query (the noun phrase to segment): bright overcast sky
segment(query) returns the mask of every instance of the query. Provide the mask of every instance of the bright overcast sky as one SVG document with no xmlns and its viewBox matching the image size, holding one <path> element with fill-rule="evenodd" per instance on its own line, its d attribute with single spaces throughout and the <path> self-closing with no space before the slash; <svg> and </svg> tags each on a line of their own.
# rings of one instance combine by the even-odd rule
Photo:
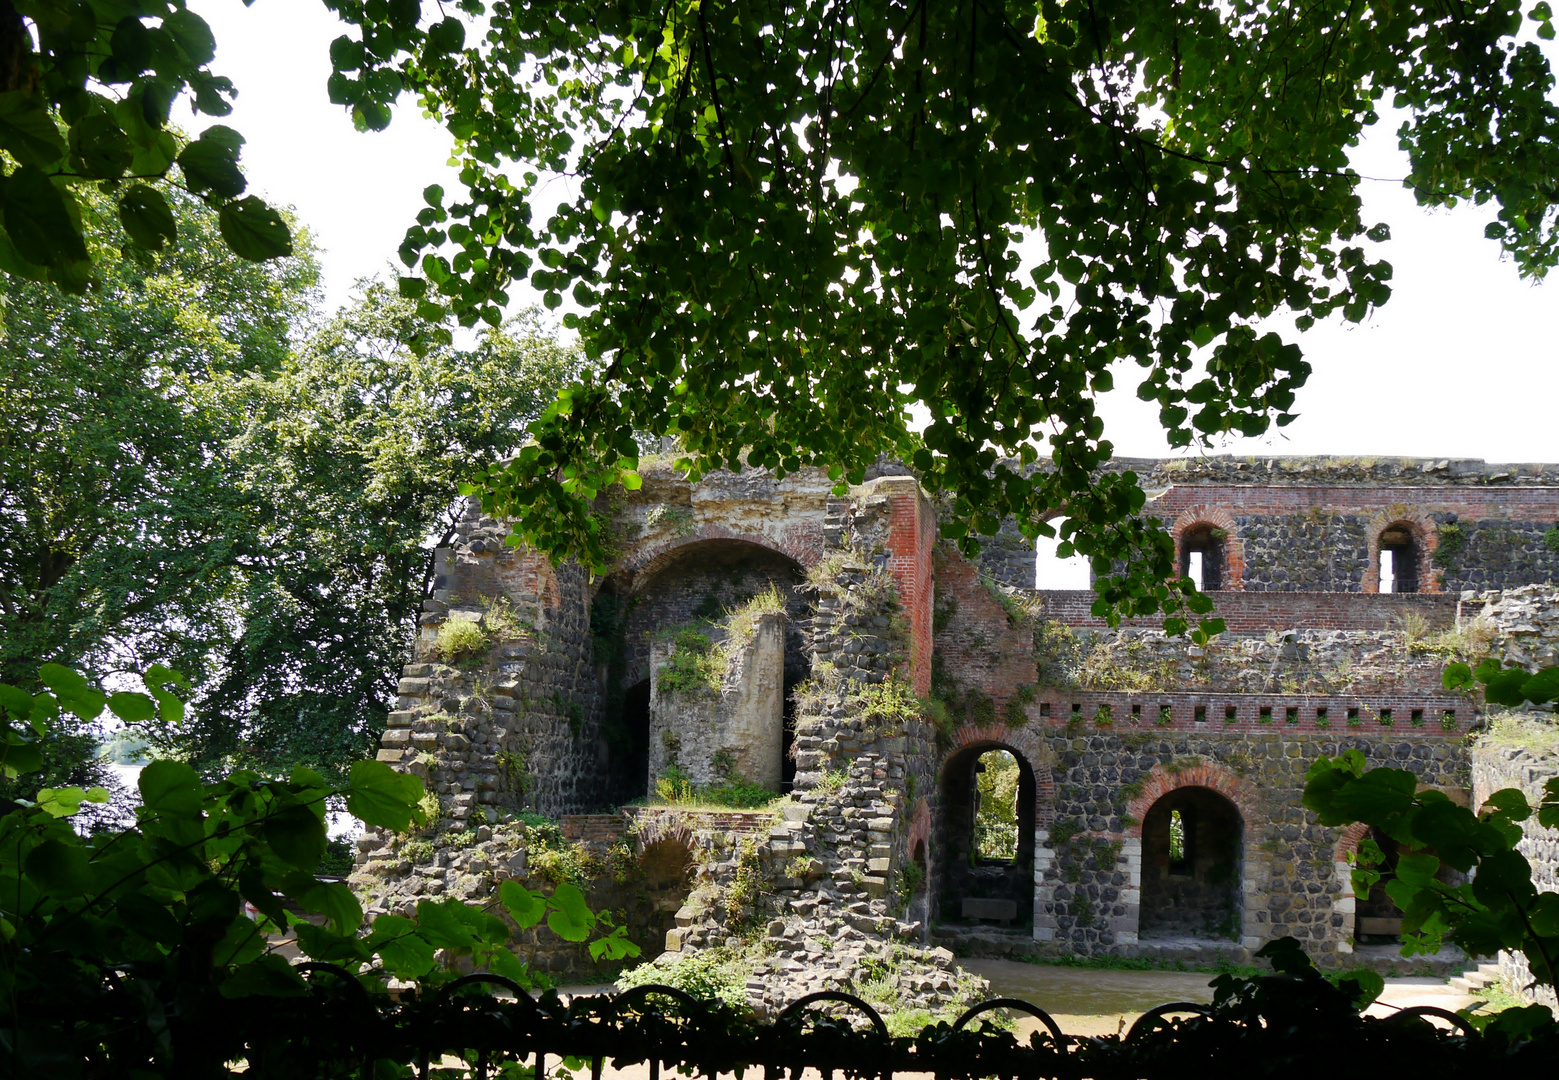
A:
<svg viewBox="0 0 1559 1080">
<path fill-rule="evenodd" d="M 1482 232 L 1493 212 L 1473 207 L 1426 214 L 1396 182 L 1365 184 L 1366 222 L 1387 221 L 1394 239 L 1381 249 L 1394 268 L 1393 299 L 1361 326 L 1318 326 L 1299 339 L 1314 372 L 1299 398 L 1300 418 L 1279 436 L 1232 442 L 1225 449 L 1240 453 L 1460 456 L 1510 462 L 1559 460 L 1554 420 L 1559 394 L 1559 274 L 1548 286 L 1525 283 Z M 193 4 L 212 23 L 219 46 L 215 70 L 232 78 L 241 92 L 231 122 L 248 140 L 242 159 L 252 185 L 275 202 L 294 206 L 323 249 L 327 299 L 333 306 L 348 300 L 355 279 L 385 271 L 430 182 L 451 185 L 446 136 L 413 108 L 403 107 L 386 133 L 358 134 L 343 109 L 327 103 L 328 43 L 345 30 L 320 3 L 307 0 L 261 0 L 248 10 L 235 0 L 207 0 Z M 1135 401 L 1133 372 L 1122 370 L 1116 381 L 1124 386 L 1103 403 L 1107 431 L 1119 454 L 1149 456 L 1168 453 L 1152 407 Z M 1354 158 L 1363 175 L 1393 179 L 1406 173 L 1388 120 Z"/>
</svg>

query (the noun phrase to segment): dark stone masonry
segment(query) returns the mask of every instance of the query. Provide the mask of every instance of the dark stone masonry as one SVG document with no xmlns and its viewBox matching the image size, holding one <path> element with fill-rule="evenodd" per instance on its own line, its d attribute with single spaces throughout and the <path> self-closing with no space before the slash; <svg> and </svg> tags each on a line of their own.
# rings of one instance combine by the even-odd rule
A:
<svg viewBox="0 0 1559 1080">
<path fill-rule="evenodd" d="M 436 587 L 378 757 L 427 780 L 435 823 L 415 834 L 363 836 L 354 880 L 373 913 L 403 911 L 427 896 L 487 897 L 502 879 L 585 884 L 593 904 L 624 917 L 648 956 L 762 945 L 746 995 L 767 1012 L 809 991 L 893 979 L 901 1005 L 931 1008 L 982 989 L 953 971 L 951 950 L 1243 960 L 1272 938 L 1292 934 L 1323 964 L 1348 964 L 1360 940 L 1390 940 L 1401 914 L 1353 896 L 1346 860 L 1362 836 L 1321 826 L 1299 805 L 1305 770 L 1319 756 L 1354 748 L 1464 802 L 1502 778 L 1535 783 L 1512 759 L 1473 759 L 1467 736 L 1486 723 L 1478 701 L 1443 689 L 1438 674 L 1449 657 L 1500 649 L 1522 663 L 1554 662 L 1559 606 L 1550 584 L 1559 565 L 1559 467 L 1457 461 L 1215 458 L 1196 461 L 1129 461 L 1181 551 L 1181 566 L 1202 576 L 1229 631 L 1201 649 L 1146 620 L 1112 629 L 1089 614 L 1089 593 L 1035 590 L 1035 551 L 1009 521 L 972 562 L 938 538 L 935 504 L 911 477 L 891 468 L 840 497 L 822 474 L 717 473 L 695 484 L 648 464 L 642 489 L 600 504 L 619 558 L 600 579 L 505 544 L 506 526 L 469 509 L 453 546 L 438 553 Z M 681 775 L 769 787 L 779 800 L 760 810 L 719 812 L 665 801 Z M 526 946 L 551 970 L 589 971 L 588 956 L 538 930 Z M 1016 831 L 1002 847 L 987 836 L 993 797 Z M 1533 850 L 1554 889 L 1553 837 L 1536 838 Z M 781 633 L 768 662 L 753 661 L 754 635 Z M 1017 771 L 999 796 L 988 785 L 1005 758 Z M 748 763 L 783 758 L 779 781 Z"/>
</svg>

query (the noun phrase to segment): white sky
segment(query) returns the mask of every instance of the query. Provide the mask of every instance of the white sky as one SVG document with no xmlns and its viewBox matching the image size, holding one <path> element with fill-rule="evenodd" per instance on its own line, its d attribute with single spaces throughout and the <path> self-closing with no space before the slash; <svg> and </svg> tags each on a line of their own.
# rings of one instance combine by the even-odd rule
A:
<svg viewBox="0 0 1559 1080">
<path fill-rule="evenodd" d="M 1428 214 L 1395 182 L 1365 184 L 1365 221 L 1390 223 L 1393 239 L 1381 249 L 1394 268 L 1393 298 L 1362 325 L 1326 324 L 1298 338 L 1314 371 L 1298 402 L 1299 419 L 1282 432 L 1259 440 L 1237 440 L 1217 449 L 1241 453 L 1412 455 L 1518 462 L 1559 460 L 1554 420 L 1559 382 L 1559 284 L 1526 284 L 1482 232 L 1492 210 L 1468 206 Z M 241 92 L 230 123 L 247 137 L 242 161 L 253 188 L 275 202 L 294 205 L 323 250 L 326 296 L 332 307 L 348 300 L 355 279 L 385 271 L 430 182 L 453 188 L 448 139 L 412 105 L 404 103 L 387 132 L 358 134 L 344 109 L 327 103 L 328 43 L 346 29 L 316 0 L 261 0 L 248 10 L 232 0 L 198 0 L 192 5 L 211 22 L 219 45 L 215 70 L 232 78 Z M 1120 455 L 1155 456 L 1168 453 L 1153 406 L 1136 401 L 1134 368 L 1117 371 L 1118 388 L 1101 403 L 1107 433 Z M 1406 174 L 1388 119 L 1354 157 L 1361 174 L 1392 178 Z"/>
</svg>

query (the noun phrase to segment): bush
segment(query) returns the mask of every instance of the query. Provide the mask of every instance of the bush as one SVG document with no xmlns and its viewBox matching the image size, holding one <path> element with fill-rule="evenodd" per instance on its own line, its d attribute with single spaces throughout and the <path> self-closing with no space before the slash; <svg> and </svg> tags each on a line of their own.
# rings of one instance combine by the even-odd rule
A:
<svg viewBox="0 0 1559 1080">
<path fill-rule="evenodd" d="M 618 978 L 618 986 L 625 989 L 644 984 L 659 983 L 669 985 L 705 1000 L 713 999 L 735 1009 L 746 1010 L 746 979 L 755 964 L 742 953 L 723 946 L 682 955 L 667 963 L 663 958 L 627 971 Z"/>
<path fill-rule="evenodd" d="M 437 632 L 434 649 L 435 654 L 446 663 L 455 664 L 481 655 L 486 652 L 488 645 L 488 634 L 477 621 L 464 618 L 447 618 Z"/>
</svg>

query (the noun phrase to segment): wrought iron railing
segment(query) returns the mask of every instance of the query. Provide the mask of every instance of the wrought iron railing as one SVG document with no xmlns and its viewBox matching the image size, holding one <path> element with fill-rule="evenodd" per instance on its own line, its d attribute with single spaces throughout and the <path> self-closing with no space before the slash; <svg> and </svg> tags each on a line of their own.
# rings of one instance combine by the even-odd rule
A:
<svg viewBox="0 0 1559 1080">
<path fill-rule="evenodd" d="M 0 1045 L 41 1047 L 45 1040 L 67 1039 L 75 1049 L 55 1045 L 57 1068 L 37 1075 L 216 1077 L 243 1072 L 245 1080 L 316 1078 L 534 1080 L 568 1070 L 601 1080 L 605 1067 L 647 1066 L 650 1080 L 669 1068 L 702 1076 L 760 1071 L 763 1080 L 796 1079 L 809 1067 L 826 1077 L 893 1077 L 899 1073 L 933 1074 L 938 1080 L 1187 1077 L 1214 1067 L 1220 1075 L 1306 1076 L 1387 1066 L 1405 1075 L 1472 1078 L 1559 1065 L 1559 1027 L 1539 1025 L 1519 1038 L 1479 1032 L 1460 1015 L 1430 1006 L 1404 1009 L 1382 1020 L 1361 1016 L 1348 995 L 1323 978 L 1275 975 L 1246 980 L 1220 976 L 1215 1005 L 1175 1001 L 1147 1011 L 1123 1035 L 1091 1038 L 1068 1035 L 1051 1015 L 1026 1001 L 998 997 L 912 1036 L 894 1036 L 873 1006 L 851 993 L 825 992 L 802 997 L 771 1022 L 755 1022 L 728 1008 L 668 986 L 646 984 L 618 994 L 563 1000 L 553 993 L 537 998 L 502 976 L 478 973 L 400 1000 L 369 990 L 349 971 L 322 962 L 299 965 L 312 987 L 308 997 L 252 997 L 230 1000 L 216 994 L 170 1002 L 147 1001 L 130 979 L 114 980 L 102 999 L 66 1017 L 36 1017 L 41 1027 L 0 1030 Z M 1022 1039 L 991 1020 L 1015 1013 L 1038 1021 L 1036 1031 Z"/>
</svg>

